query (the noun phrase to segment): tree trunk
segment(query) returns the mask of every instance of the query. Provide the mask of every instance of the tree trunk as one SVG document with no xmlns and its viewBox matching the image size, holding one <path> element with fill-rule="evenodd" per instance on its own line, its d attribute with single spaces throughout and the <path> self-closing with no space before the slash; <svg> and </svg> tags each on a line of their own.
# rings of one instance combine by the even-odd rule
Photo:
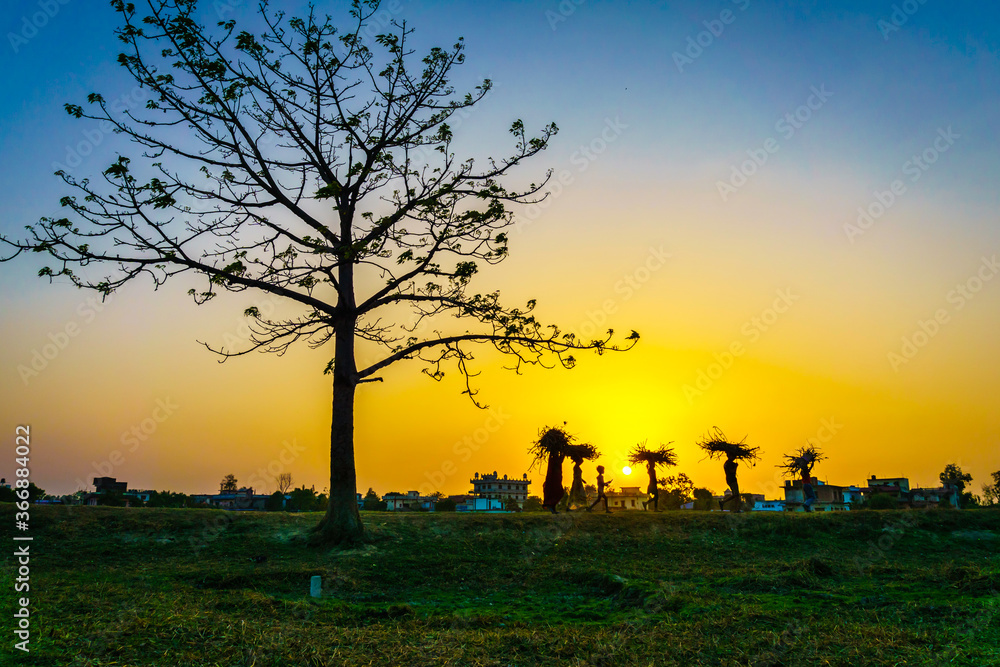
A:
<svg viewBox="0 0 1000 667">
<path fill-rule="evenodd" d="M 311 544 L 338 544 L 356 542 L 363 536 L 363 528 L 358 508 L 354 445 L 354 407 L 357 378 L 354 355 L 354 320 L 339 322 L 337 329 L 335 347 L 331 435 L 329 500 L 326 515 L 314 531 Z"/>
<path fill-rule="evenodd" d="M 325 516 L 316 529 L 312 541 L 317 544 L 333 544 L 358 541 L 363 535 L 363 527 L 358 510 L 353 435 L 355 385 L 351 384 L 344 386 L 334 380 L 333 414 L 331 427 L 330 482 L 328 507 Z"/>
</svg>

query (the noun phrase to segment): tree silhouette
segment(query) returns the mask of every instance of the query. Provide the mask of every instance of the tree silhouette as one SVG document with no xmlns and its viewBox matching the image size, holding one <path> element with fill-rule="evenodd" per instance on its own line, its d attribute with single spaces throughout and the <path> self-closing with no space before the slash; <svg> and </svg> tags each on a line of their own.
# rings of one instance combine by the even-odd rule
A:
<svg viewBox="0 0 1000 667">
<path fill-rule="evenodd" d="M 220 485 L 220 492 L 235 492 L 238 490 L 237 483 L 237 478 L 232 474 L 227 474 L 223 479 Z"/>
<path fill-rule="evenodd" d="M 983 483 L 982 488 L 983 494 L 982 499 L 984 505 L 993 506 L 1000 503 L 1000 471 L 991 472 L 992 483 Z"/>
<path fill-rule="evenodd" d="M 964 492 L 965 487 L 967 483 L 971 482 L 972 478 L 971 474 L 963 472 L 960 466 L 953 464 L 947 464 L 942 473 L 940 473 L 939 478 L 942 484 L 955 487 L 960 495 Z"/>
<path fill-rule="evenodd" d="M 278 475 L 276 479 L 276 488 L 278 493 L 285 494 L 292 485 L 292 476 L 290 472 L 283 472 Z"/>
<path fill-rule="evenodd" d="M 666 492 L 664 494 L 664 505 L 667 509 L 674 510 L 679 510 L 681 506 L 693 500 L 695 488 L 693 481 L 683 472 L 675 476 L 668 476 L 663 481 L 663 485 Z"/>
<path fill-rule="evenodd" d="M 288 316 L 266 315 L 254 306 L 245 310 L 253 335 L 245 349 L 209 348 L 226 359 L 256 350 L 283 353 L 295 341 L 334 348 L 325 372 L 332 375 L 330 500 L 313 542 L 353 541 L 363 533 L 355 495 L 354 414 L 356 388 L 396 361 L 419 360 L 430 377 L 440 381 L 446 364 L 455 363 L 466 393 L 479 407 L 472 379 L 470 345 L 487 344 L 511 358 L 514 371 L 529 365 L 573 367 L 575 351 L 630 349 L 639 338 L 635 331 L 620 345 L 611 344 L 612 330 L 598 340 L 581 340 L 535 318 L 533 299 L 521 308 L 502 305 L 498 291 L 472 293 L 469 286 L 481 264 L 497 264 L 507 256 L 513 205 L 541 201 L 551 171 L 538 184 L 509 188 L 511 171 L 546 148 L 557 127 L 551 123 L 533 138 L 519 119 L 510 126 L 514 146 L 509 156 L 477 163 L 454 155 L 449 118 L 479 102 L 492 88 L 488 79 L 463 96 L 449 84 L 453 69 L 464 62 L 464 41 L 419 55 L 409 46 L 413 30 L 395 22 L 369 44 L 362 35 L 379 2 L 353 0 L 350 30 L 341 31 L 312 7 L 304 18 L 290 18 L 261 1 L 257 35 L 226 21 L 206 27 L 198 22 L 195 0 L 148 0 L 148 16 L 140 17 L 132 3 L 113 1 L 121 22 L 116 34 L 126 47 L 117 60 L 152 96 L 145 109 L 118 112 L 98 93 L 88 95 L 88 107 L 66 104 L 69 115 L 107 122 L 139 148 L 132 156 L 121 155 L 95 180 L 56 173 L 79 194 L 62 198 L 68 217 L 41 219 L 23 241 L 0 237 L 12 250 L 5 261 L 27 250 L 46 254 L 53 262 L 38 273 L 108 295 L 136 278 L 146 277 L 158 288 L 177 274 L 196 275 L 204 285 L 188 292 L 198 305 L 224 292 L 267 292 L 297 310 Z M 380 352 L 373 363 L 358 365 L 356 348 L 359 338 Z M 92 280 L 79 269 L 93 264 L 110 274 Z M 409 307 L 413 317 L 404 321 L 399 309 Z"/>
<path fill-rule="evenodd" d="M 946 486 L 951 486 L 955 488 L 958 496 L 959 503 L 959 507 L 964 508 L 974 506 L 978 504 L 978 499 L 970 492 L 965 492 L 966 484 L 972 481 L 972 475 L 968 473 L 963 472 L 960 466 L 956 464 L 948 464 L 939 476 L 941 483 Z"/>
</svg>

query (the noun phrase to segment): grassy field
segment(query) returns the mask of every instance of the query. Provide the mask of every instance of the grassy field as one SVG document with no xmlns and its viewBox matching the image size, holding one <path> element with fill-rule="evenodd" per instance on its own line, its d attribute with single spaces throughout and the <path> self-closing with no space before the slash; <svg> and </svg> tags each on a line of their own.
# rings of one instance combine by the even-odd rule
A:
<svg viewBox="0 0 1000 667">
<path fill-rule="evenodd" d="M 735 515 L 694 512 L 547 515 L 363 514 L 372 538 L 365 546 L 345 551 L 309 551 L 302 538 L 319 516 L 188 510 L 32 507 L 32 653 L 15 655 L 16 664 L 55 666 L 214 666 L 235 667 L 353 665 L 1000 665 L 1000 511 L 873 512 Z M 3 589 L 13 591 L 14 565 L 11 557 L 3 560 Z M 308 597 L 310 576 L 323 576 L 323 598 Z M 13 506 L 0 506 L 2 525 L 13 526 Z M 11 656 L 13 639 L 8 631 L 2 655 Z"/>
</svg>

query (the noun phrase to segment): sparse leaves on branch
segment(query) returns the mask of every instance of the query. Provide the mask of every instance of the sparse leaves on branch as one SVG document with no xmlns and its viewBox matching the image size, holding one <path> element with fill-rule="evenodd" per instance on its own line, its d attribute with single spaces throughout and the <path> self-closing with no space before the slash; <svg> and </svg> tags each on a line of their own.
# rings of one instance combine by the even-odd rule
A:
<svg viewBox="0 0 1000 667">
<path fill-rule="evenodd" d="M 638 342 L 637 332 L 616 343 L 612 332 L 587 341 L 535 316 L 535 302 L 507 306 L 496 291 L 472 289 L 483 266 L 501 263 L 509 253 L 509 227 L 519 206 L 542 201 L 551 172 L 525 188 L 510 185 L 512 172 L 545 149 L 559 129 L 551 122 L 532 134 L 522 120 L 512 121 L 506 156 L 478 161 L 455 156 L 454 117 L 478 104 L 493 87 L 488 79 L 462 93 L 452 85 L 453 68 L 464 63 L 464 41 L 416 53 L 407 23 L 392 21 L 369 39 L 378 1 L 353 0 L 345 30 L 311 5 L 306 16 L 292 17 L 263 0 L 252 28 L 231 20 L 206 23 L 196 0 L 149 0 L 141 11 L 131 3 L 115 0 L 122 51 L 116 61 L 149 96 L 146 106 L 122 110 L 98 93 L 64 107 L 71 117 L 109 124 L 114 135 L 131 141 L 134 150 L 98 168 L 92 178 L 57 172 L 74 194 L 61 198 L 66 215 L 41 218 L 22 239 L 0 237 L 8 252 L 0 261 L 31 251 L 48 259 L 38 275 L 108 294 L 141 277 L 157 288 L 182 274 L 193 302 L 203 305 L 223 292 L 265 294 L 284 305 L 275 309 L 241 306 L 251 331 L 243 347 L 205 345 L 226 359 L 256 351 L 283 353 L 296 342 L 333 348 L 326 370 L 333 375 L 334 401 L 330 516 L 354 503 L 353 418 L 354 390 L 360 383 L 380 380 L 379 371 L 401 360 L 418 361 L 428 376 L 439 381 L 452 363 L 464 380 L 464 392 L 479 406 L 471 348 L 484 343 L 507 356 L 516 372 L 528 365 L 573 367 L 578 352 L 628 350 Z M 336 515 L 355 529 L 361 525 L 355 508 Z M 355 348 L 359 341 L 373 351 L 360 366 Z"/>
</svg>

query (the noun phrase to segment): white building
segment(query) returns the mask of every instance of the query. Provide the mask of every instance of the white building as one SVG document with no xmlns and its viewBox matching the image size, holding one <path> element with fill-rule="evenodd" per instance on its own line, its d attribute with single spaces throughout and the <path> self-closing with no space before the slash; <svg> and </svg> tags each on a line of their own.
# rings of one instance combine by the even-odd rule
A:
<svg viewBox="0 0 1000 667">
<path fill-rule="evenodd" d="M 386 502 L 386 509 L 389 511 L 413 511 L 426 510 L 433 511 L 436 498 L 429 496 L 421 496 L 418 491 L 413 490 L 404 494 L 394 492 L 388 493 L 383 496 L 382 500 Z"/>
<path fill-rule="evenodd" d="M 474 498 L 491 499 L 513 498 L 520 505 L 527 501 L 529 481 L 526 472 L 520 480 L 506 475 L 500 478 L 495 470 L 493 473 L 475 474 L 474 478 L 469 481 L 473 486 L 471 493 Z"/>
<path fill-rule="evenodd" d="M 503 500 L 496 498 L 488 498 L 468 497 L 463 503 L 456 505 L 456 511 L 496 512 L 500 512 L 504 511 L 503 506 Z"/>
<path fill-rule="evenodd" d="M 647 500 L 648 494 L 640 491 L 640 487 L 636 486 L 634 487 L 620 487 L 619 492 L 609 491 L 607 493 L 609 509 L 628 510 L 636 509 L 641 510 L 643 509 L 642 503 Z M 660 497 L 661 501 L 665 494 L 661 491 Z M 602 509 L 603 503 L 594 509 Z M 661 507 L 658 509 L 665 509 Z"/>
<path fill-rule="evenodd" d="M 785 511 L 785 500 L 762 500 L 754 503 L 753 507 L 750 507 L 751 511 L 774 511 L 781 512 Z"/>
</svg>

